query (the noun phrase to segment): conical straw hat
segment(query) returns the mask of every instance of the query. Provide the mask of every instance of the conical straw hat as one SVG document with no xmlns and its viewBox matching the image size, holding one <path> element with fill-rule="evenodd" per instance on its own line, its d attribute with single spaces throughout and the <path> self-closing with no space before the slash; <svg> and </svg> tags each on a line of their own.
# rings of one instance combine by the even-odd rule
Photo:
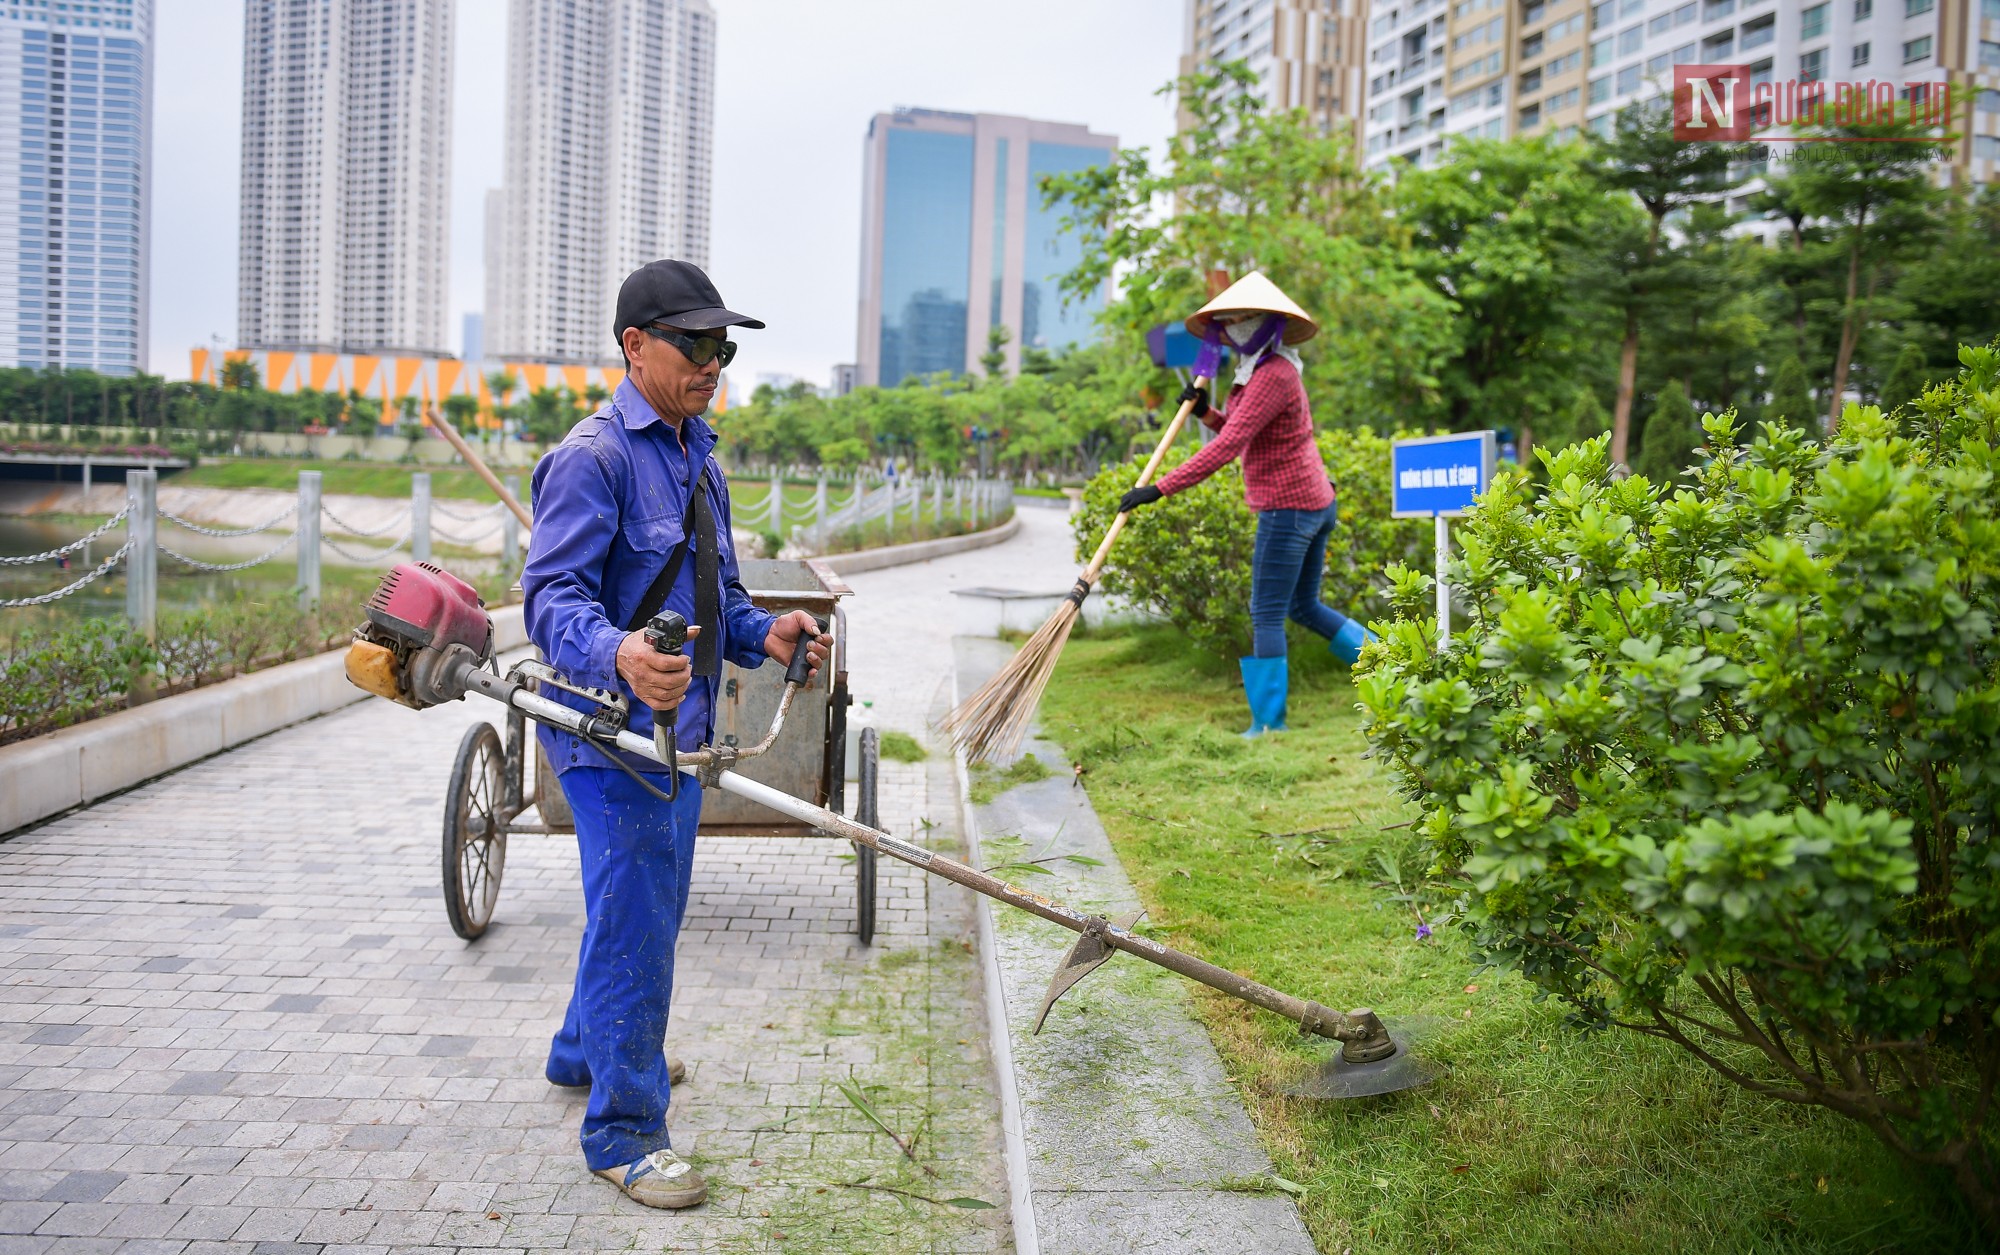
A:
<svg viewBox="0 0 2000 1255">
<path fill-rule="evenodd" d="M 1187 319 L 1185 324 L 1189 333 L 1205 340 L 1213 314 L 1248 311 L 1282 314 L 1287 320 L 1283 338 L 1286 344 L 1299 344 L 1318 334 L 1318 325 L 1310 316 L 1261 272 L 1252 272 L 1237 281 Z"/>
</svg>

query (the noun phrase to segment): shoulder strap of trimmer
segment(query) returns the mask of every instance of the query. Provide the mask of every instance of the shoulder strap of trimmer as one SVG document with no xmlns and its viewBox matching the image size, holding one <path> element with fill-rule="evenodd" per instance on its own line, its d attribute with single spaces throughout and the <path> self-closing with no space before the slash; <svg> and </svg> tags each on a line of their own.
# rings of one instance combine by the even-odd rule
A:
<svg viewBox="0 0 2000 1255">
<path fill-rule="evenodd" d="M 639 631 L 663 608 L 689 552 L 697 543 L 697 496 L 703 492 L 708 473 L 707 464 L 705 460 L 690 489 L 683 521 L 683 542 L 675 548 L 666 565 L 650 585 L 625 628 L 626 632 Z"/>
</svg>

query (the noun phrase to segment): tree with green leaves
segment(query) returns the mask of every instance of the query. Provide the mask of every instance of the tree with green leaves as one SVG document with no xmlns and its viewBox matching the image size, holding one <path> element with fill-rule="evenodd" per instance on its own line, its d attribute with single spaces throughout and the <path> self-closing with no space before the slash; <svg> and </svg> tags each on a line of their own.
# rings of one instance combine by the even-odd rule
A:
<svg viewBox="0 0 2000 1255">
<path fill-rule="evenodd" d="M 1663 249 L 1656 268 L 1661 274 L 1659 296 L 1646 311 L 1642 339 L 1647 349 L 1640 362 L 1639 391 L 1657 391 L 1668 378 L 1683 381 L 1690 404 L 1699 412 L 1742 408 L 1754 401 L 1759 366 L 1770 334 L 1769 304 L 1755 280 L 1766 247 L 1736 231 L 1737 217 L 1723 204 L 1702 202 L 1684 207 L 1671 222 L 1673 243 Z"/>
<path fill-rule="evenodd" d="M 1814 427 L 1817 412 L 1803 364 L 1797 356 L 1790 356 L 1781 363 L 1772 384 L 1770 400 L 1765 410 L 1765 417 L 1770 420 L 1785 422 L 1793 426 L 1808 428 Z"/>
<path fill-rule="evenodd" d="M 469 432 L 483 444 L 487 443 L 490 432 L 474 428 L 480 406 L 477 398 L 460 394 L 444 397 L 441 406 L 446 420 L 463 435 Z"/>
<path fill-rule="evenodd" d="M 1693 460 L 1695 449 L 1702 443 L 1702 428 L 1679 380 L 1669 380 L 1656 397 L 1654 408 L 1643 426 L 1639 451 L 1633 462 L 1633 470 L 1657 485 L 1672 485 Z"/>
<path fill-rule="evenodd" d="M 225 359 L 221 373 L 222 387 L 226 389 L 253 390 L 261 387 L 261 376 L 255 363 L 246 358 Z"/>
<path fill-rule="evenodd" d="M 1433 367 L 1439 406 L 1426 417 L 1452 431 L 1511 425 L 1530 439 L 1537 417 L 1572 405 L 1584 363 L 1602 350 L 1600 310 L 1592 307 L 1580 277 L 1592 262 L 1588 250 L 1634 215 L 1630 205 L 1607 197 L 1575 147 L 1535 139 L 1518 141 L 1462 141 L 1439 166 L 1405 171 L 1395 189 L 1396 226 L 1409 234 L 1409 263 L 1437 299 L 1453 310 L 1448 353 Z"/>
<path fill-rule="evenodd" d="M 1006 345 L 1011 341 L 1011 331 L 1003 324 L 996 323 L 988 328 L 986 351 L 978 358 L 983 371 L 988 380 L 1005 381 Z"/>
<path fill-rule="evenodd" d="M 2000 333 L 2000 189 L 1990 184 L 1975 196 L 1955 189 L 1944 204 L 1939 229 L 1927 249 L 1901 266 L 1894 288 L 1904 315 L 1899 329 L 1906 342 L 1917 344 L 1931 379 L 1945 379 L 1957 370 L 1957 347 L 1962 344 L 1984 344 Z"/>
<path fill-rule="evenodd" d="M 1884 269 L 1912 254 L 1932 231 L 1932 212 L 1942 194 L 1931 181 L 1932 164 L 1944 150 L 1940 144 L 1918 142 L 1929 137 L 1930 127 L 1913 115 L 1887 122 L 1804 127 L 1801 134 L 1837 142 L 1820 145 L 1813 162 L 1795 162 L 1788 178 L 1801 210 L 1829 223 L 1833 242 L 1843 257 L 1845 276 L 1838 312 L 1838 342 L 1827 399 L 1827 430 L 1837 428 L 1857 345 L 1871 325 Z"/>
<path fill-rule="evenodd" d="M 1918 399 L 1927 388 L 1927 373 L 1923 350 L 1915 343 L 1906 342 L 1898 353 L 1893 366 L 1881 391 L 1880 404 L 1885 410 L 1894 411 Z"/>
<path fill-rule="evenodd" d="M 1638 248 L 1620 251 L 1631 256 L 1629 267 L 1620 267 L 1622 279 L 1613 301 L 1622 319 L 1618 380 L 1612 415 L 1611 457 L 1622 464 L 1627 458 L 1642 320 L 1651 301 L 1685 298 L 1687 292 L 1672 282 L 1673 267 L 1662 267 L 1662 233 L 1667 218 L 1686 207 L 1720 198 L 1740 182 L 1730 171 L 1740 152 L 1738 145 L 1688 142 L 1675 137 L 1670 97 L 1661 96 L 1620 109 L 1611 135 L 1591 138 L 1590 160 L 1593 171 L 1606 187 L 1629 194 L 1646 213 L 1645 238 Z"/>
<path fill-rule="evenodd" d="M 1305 384 L 1320 422 L 1391 427 L 1432 396 L 1436 363 L 1451 350 L 1450 302 L 1416 273 L 1405 233 L 1390 219 L 1388 190 L 1380 176 L 1362 172 L 1347 131 L 1325 134 L 1301 111 L 1272 112 L 1252 90 L 1257 75 L 1241 63 L 1228 63 L 1181 79 L 1169 87 L 1187 121 L 1157 161 L 1144 149 L 1121 150 L 1110 164 L 1045 180 L 1045 198 L 1066 208 L 1065 226 L 1077 234 L 1082 261 L 1062 282 L 1066 295 L 1094 294 L 1117 272 L 1120 295 L 1102 316 L 1120 350 L 1141 358 L 1145 330 L 1162 322 L 1182 320 L 1205 302 L 1207 273 L 1220 268 L 1235 277 L 1260 268 L 1321 322 L 1322 332 L 1303 353 Z"/>
</svg>

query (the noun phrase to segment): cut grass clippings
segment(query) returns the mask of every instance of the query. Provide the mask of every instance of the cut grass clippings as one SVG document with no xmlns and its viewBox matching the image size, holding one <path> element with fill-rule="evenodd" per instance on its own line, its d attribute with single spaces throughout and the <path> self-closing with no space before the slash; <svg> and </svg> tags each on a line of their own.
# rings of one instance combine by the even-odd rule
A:
<svg viewBox="0 0 2000 1255">
<path fill-rule="evenodd" d="M 879 756 L 885 760 L 910 763 L 925 761 L 928 755 L 921 743 L 910 734 L 898 731 L 883 731 L 879 739 Z"/>
<path fill-rule="evenodd" d="M 1442 905 L 1407 893 L 1424 859 L 1406 822 L 1415 816 L 1366 753 L 1352 684 L 1321 644 L 1300 641 L 1292 651 L 1291 732 L 1245 742 L 1246 706 L 1232 666 L 1189 649 L 1172 630 L 1148 628 L 1071 640 L 1041 706 L 1041 728 L 1080 764 L 1095 807 L 1162 938 L 1249 977 L 1339 1008 L 1370 1005 L 1386 1016 L 1437 1016 L 1422 1052 L 1446 1069 L 1435 1083 L 1403 1094 L 1334 1104 L 1286 1096 L 1284 1078 L 1330 1052 L 1285 1021 L 1199 987 L 1195 1001 L 1284 1180 L 1304 1186 L 1299 1207 L 1321 1252 L 1934 1252 L 1982 1249 L 1977 1232 L 1946 1180 L 1900 1161 L 1863 1129 L 1828 1112 L 1765 1100 L 1728 1084 L 1678 1049 L 1622 1030 L 1586 1034 L 1517 976 L 1476 969 L 1464 936 L 1448 925 L 1420 942 L 1415 912 Z"/>
<path fill-rule="evenodd" d="M 985 805 L 1010 788 L 1046 778 L 1052 773 L 1040 759 L 1032 755 L 1023 755 L 1005 768 L 997 771 L 985 762 L 974 763 L 971 768 L 969 794 L 974 805 Z"/>
</svg>

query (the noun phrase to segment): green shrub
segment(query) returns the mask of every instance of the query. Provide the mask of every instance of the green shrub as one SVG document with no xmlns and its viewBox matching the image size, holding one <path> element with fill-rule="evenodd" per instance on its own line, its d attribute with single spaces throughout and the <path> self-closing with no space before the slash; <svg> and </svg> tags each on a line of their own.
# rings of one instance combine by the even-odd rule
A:
<svg viewBox="0 0 2000 1255">
<path fill-rule="evenodd" d="M 340 647 L 364 616 L 358 600 L 336 599 L 312 612 L 302 612 L 289 600 L 265 602 L 241 598 L 196 610 L 160 615 L 155 643 L 150 646 L 121 619 L 90 619 L 45 634 L 37 632 L 0 641 L 0 744 L 49 732 L 124 708 L 134 675 L 151 675 L 156 697 L 195 688 L 249 671 Z"/>
<path fill-rule="evenodd" d="M 1989 1230 L 2000 1231 L 2000 1179 L 1987 1115 L 2000 1074 L 2000 613 L 2000 351 L 1964 349 L 1961 381 L 1928 392 L 1905 423 L 1850 405 L 1835 446 L 1822 449 L 1797 429 L 1769 424 L 1746 446 L 1731 416 L 1703 421 L 1713 459 L 1670 498 L 1643 477 L 1613 480 L 1604 439 L 1545 454 L 1549 486 L 1538 495 L 1510 476 L 1463 523 L 1452 579 L 1471 622 L 1442 655 L 1435 652 L 1427 576 L 1395 572 L 1397 619 L 1364 658 L 1357 682 L 1374 744 L 1427 814 L 1421 823 L 1440 874 L 1458 878 L 1479 946 L 1595 1022 L 1674 1041 L 1733 1082 L 1780 1099 L 1824 1106 L 1860 1122 L 1902 1155 L 1945 1170 Z"/>
<path fill-rule="evenodd" d="M 1135 512 L 1107 560 L 1101 587 L 1160 613 L 1202 649 L 1230 659 L 1250 652 L 1248 607 L 1257 516 L 1246 506 L 1240 464 L 1230 463 L 1199 484 Z M 1369 620 L 1387 610 L 1385 568 L 1393 561 L 1420 561 L 1430 542 L 1425 522 L 1390 518 L 1390 443 L 1368 429 L 1333 429 L 1318 434 L 1319 448 L 1338 493 L 1338 524 L 1329 541 L 1321 599 L 1347 615 Z M 1122 463 L 1108 465 L 1086 485 L 1083 506 L 1073 520 L 1079 558 L 1087 561 L 1114 516 L 1118 498 L 1135 483 L 1149 452 Z M 1163 462 L 1158 479 L 1190 456 L 1193 449 L 1178 445 Z"/>
<path fill-rule="evenodd" d="M 0 744 L 68 726 L 122 707 L 133 674 L 156 660 L 145 641 L 119 619 L 88 620 L 47 634 L 35 633 L 0 641 Z"/>
</svg>

